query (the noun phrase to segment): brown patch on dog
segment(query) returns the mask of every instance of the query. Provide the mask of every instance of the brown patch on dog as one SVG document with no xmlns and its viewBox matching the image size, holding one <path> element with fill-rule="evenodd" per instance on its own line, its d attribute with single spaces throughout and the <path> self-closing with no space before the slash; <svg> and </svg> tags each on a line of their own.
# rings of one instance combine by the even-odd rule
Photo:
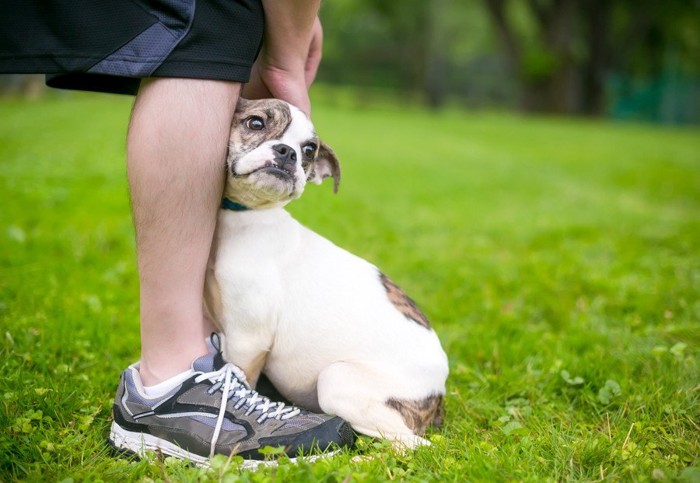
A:
<svg viewBox="0 0 700 483">
<path fill-rule="evenodd" d="M 286 102 L 275 99 L 268 99 L 252 101 L 244 99 L 239 99 L 232 123 L 232 128 L 229 140 L 229 156 L 236 154 L 234 159 L 228 160 L 230 166 L 239 158 L 256 148 L 267 139 L 280 139 L 292 121 L 292 114 Z M 265 125 L 263 129 L 257 131 L 249 129 L 246 124 L 253 115 L 259 117 L 264 121 Z"/>
<path fill-rule="evenodd" d="M 403 400 L 391 398 L 386 401 L 385 404 L 399 413 L 402 417 L 406 425 L 417 435 L 422 436 L 428 428 L 438 429 L 443 425 L 445 412 L 441 395 L 433 395 L 420 400 Z"/>
<path fill-rule="evenodd" d="M 390 301 L 396 308 L 400 312 L 406 317 L 411 320 L 428 329 L 430 329 L 430 324 L 427 318 L 414 301 L 403 292 L 402 289 L 384 274 L 380 272 L 380 280 L 386 291 Z"/>
</svg>

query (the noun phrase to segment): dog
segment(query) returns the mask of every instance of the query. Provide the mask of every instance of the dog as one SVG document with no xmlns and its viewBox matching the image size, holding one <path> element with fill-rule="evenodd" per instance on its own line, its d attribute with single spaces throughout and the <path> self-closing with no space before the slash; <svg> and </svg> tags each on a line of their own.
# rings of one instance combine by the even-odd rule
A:
<svg viewBox="0 0 700 483">
<path fill-rule="evenodd" d="M 263 372 L 286 399 L 303 408 L 341 416 L 359 433 L 387 439 L 409 448 L 428 443 L 422 436 L 429 426 L 440 427 L 444 416 L 443 398 L 448 370 L 448 359 L 425 315 L 403 291 L 374 265 L 344 250 L 294 220 L 282 206 L 301 196 L 307 182 L 318 183 L 332 176 L 336 193 L 340 179 L 340 165 L 333 151 L 319 139 L 310 120 L 300 110 L 281 100 L 268 99 L 257 101 L 240 100 L 233 120 L 226 163 L 226 186 L 205 283 L 205 297 L 208 313 L 223 332 L 223 356 L 244 370 L 251 388 L 255 386 Z"/>
</svg>

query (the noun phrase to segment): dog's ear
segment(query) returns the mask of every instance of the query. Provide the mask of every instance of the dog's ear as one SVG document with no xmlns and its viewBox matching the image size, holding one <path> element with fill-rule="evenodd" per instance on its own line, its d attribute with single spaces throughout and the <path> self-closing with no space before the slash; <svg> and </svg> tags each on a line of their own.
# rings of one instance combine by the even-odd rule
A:
<svg viewBox="0 0 700 483">
<path fill-rule="evenodd" d="M 340 164 L 334 152 L 325 143 L 321 142 L 317 156 L 314 162 L 312 170 L 307 179 L 307 180 L 319 185 L 327 177 L 333 177 L 334 181 L 334 193 L 337 193 L 341 175 L 340 168 Z"/>
</svg>

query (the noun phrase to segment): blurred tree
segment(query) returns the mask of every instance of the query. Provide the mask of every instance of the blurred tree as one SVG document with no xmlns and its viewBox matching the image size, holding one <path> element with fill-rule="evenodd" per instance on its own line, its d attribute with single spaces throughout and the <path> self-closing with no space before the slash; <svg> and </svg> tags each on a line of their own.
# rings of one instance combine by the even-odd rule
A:
<svg viewBox="0 0 700 483">
<path fill-rule="evenodd" d="M 554 108 L 561 103 L 571 59 L 569 54 L 571 37 L 568 33 L 571 29 L 572 6 L 576 0 L 558 0 L 546 10 L 533 0 L 528 3 L 539 24 L 538 35 L 533 38 L 519 31 L 517 23 L 512 18 L 507 9 L 510 4 L 507 0 L 483 0 L 490 14 L 495 28 L 504 46 L 512 70 L 518 77 L 522 85 L 522 105 L 527 110 L 543 110 L 548 107 Z"/>
<path fill-rule="evenodd" d="M 324 5 L 321 14 L 326 26 L 326 59 L 322 65 L 321 78 L 338 82 L 397 89 L 401 96 L 408 97 L 418 94 L 431 106 L 438 107 L 444 103 L 448 92 L 447 73 L 447 47 L 451 42 L 451 35 L 459 26 L 446 27 L 445 17 L 455 10 L 449 0 L 404 0 L 400 2 L 388 2 L 384 0 L 335 0 Z"/>
<path fill-rule="evenodd" d="M 605 85 L 607 75 L 612 72 L 634 75 L 659 76 L 664 68 L 664 57 L 672 51 L 682 52 L 685 67 L 698 73 L 700 59 L 698 41 L 700 21 L 700 2 L 689 0 L 668 0 L 661 2 L 650 0 L 532 0 L 513 2 L 506 0 L 482 0 L 509 60 L 509 64 L 521 87 L 521 104 L 524 109 L 530 111 L 600 115 L 606 110 Z"/>
<path fill-rule="evenodd" d="M 429 37 L 433 29 L 435 15 L 431 14 L 431 7 L 435 0 L 404 0 L 400 2 L 394 2 L 382 0 L 364 0 L 371 11 L 375 12 L 385 27 L 388 41 L 396 57 L 399 74 L 398 78 L 403 91 L 408 93 L 420 90 L 423 84 L 428 63 L 430 41 Z"/>
</svg>

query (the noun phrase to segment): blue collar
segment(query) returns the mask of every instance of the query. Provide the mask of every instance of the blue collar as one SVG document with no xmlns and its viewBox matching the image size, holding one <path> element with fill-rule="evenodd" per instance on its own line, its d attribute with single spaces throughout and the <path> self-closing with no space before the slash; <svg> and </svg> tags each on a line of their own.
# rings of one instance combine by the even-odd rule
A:
<svg viewBox="0 0 700 483">
<path fill-rule="evenodd" d="M 246 206 L 231 200 L 227 198 L 223 198 L 221 205 L 221 209 L 227 209 L 233 211 L 239 212 L 243 211 L 247 211 L 251 209 Z"/>
</svg>

